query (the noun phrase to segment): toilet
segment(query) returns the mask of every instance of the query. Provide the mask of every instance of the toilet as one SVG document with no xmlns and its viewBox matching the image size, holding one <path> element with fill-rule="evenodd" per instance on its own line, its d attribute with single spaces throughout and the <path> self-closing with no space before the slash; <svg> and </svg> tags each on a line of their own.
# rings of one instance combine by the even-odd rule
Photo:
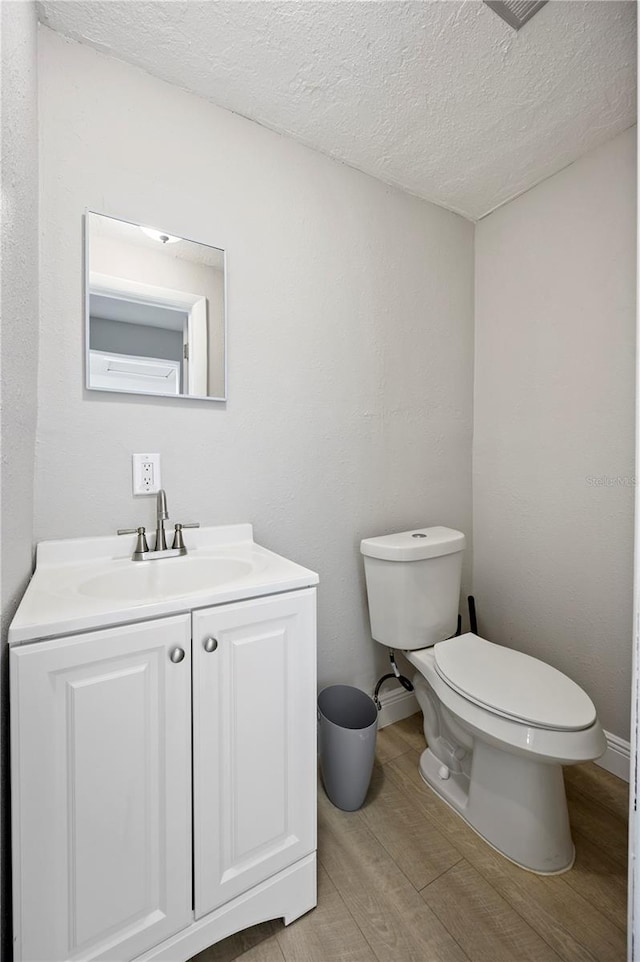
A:
<svg viewBox="0 0 640 962">
<path fill-rule="evenodd" d="M 372 637 L 381 644 L 402 652 L 416 670 L 412 680 L 423 717 L 427 747 L 420 757 L 419 770 L 424 781 L 492 847 L 518 865 L 538 874 L 558 874 L 570 869 L 575 859 L 561 766 L 596 759 L 606 751 L 606 741 L 592 701 L 578 685 L 561 672 L 539 660 L 469 633 L 456 636 L 462 562 L 465 540 L 463 533 L 444 527 L 429 527 L 362 540 Z"/>
</svg>

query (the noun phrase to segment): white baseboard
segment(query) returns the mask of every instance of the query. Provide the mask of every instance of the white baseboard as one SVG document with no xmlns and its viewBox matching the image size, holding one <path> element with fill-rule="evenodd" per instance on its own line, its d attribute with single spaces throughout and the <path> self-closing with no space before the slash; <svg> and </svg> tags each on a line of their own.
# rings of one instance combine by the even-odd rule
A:
<svg viewBox="0 0 640 962">
<path fill-rule="evenodd" d="M 630 742 L 606 731 L 604 733 L 607 743 L 607 748 L 603 756 L 596 761 L 599 766 L 628 782 L 630 779 Z"/>
<path fill-rule="evenodd" d="M 395 688 L 380 694 L 381 709 L 378 716 L 378 729 L 384 728 L 419 711 L 419 707 L 414 693 L 408 692 L 403 688 Z M 599 766 L 629 783 L 630 775 L 630 743 L 611 733 L 604 731 L 607 744 L 607 748 L 603 756 L 596 762 Z"/>
<path fill-rule="evenodd" d="M 401 687 L 388 690 L 379 696 L 381 707 L 378 716 L 378 730 L 419 712 L 419 707 L 415 694 Z"/>
</svg>

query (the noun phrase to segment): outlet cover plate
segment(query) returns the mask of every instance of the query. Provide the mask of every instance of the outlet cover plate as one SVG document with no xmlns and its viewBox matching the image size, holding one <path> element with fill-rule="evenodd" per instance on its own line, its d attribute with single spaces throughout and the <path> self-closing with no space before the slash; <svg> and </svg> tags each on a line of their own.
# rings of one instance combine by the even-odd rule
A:
<svg viewBox="0 0 640 962">
<path fill-rule="evenodd" d="M 157 493 L 161 489 L 160 453 L 140 453 L 142 454 L 132 454 L 133 495 L 149 495 Z"/>
</svg>

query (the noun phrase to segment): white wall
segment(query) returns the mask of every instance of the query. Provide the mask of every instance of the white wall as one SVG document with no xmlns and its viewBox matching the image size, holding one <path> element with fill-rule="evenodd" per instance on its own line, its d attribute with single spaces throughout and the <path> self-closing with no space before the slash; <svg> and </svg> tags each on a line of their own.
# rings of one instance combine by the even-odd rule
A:
<svg viewBox="0 0 640 962">
<path fill-rule="evenodd" d="M 253 521 L 258 541 L 320 572 L 319 675 L 321 682 L 344 681 L 371 688 L 385 658 L 369 638 L 359 541 L 362 537 L 436 522 L 455 526 L 470 534 L 473 322 L 473 226 L 464 219 L 394 189 L 115 60 L 40 29 L 41 158 L 41 336 L 35 530 L 38 539 L 107 533 L 121 526 L 153 522 L 153 502 L 131 497 L 130 456 L 135 451 L 160 451 L 171 517 L 211 524 Z M 82 217 L 85 207 L 165 229 L 229 251 L 229 400 L 226 404 L 87 394 L 82 387 Z"/>
<path fill-rule="evenodd" d="M 0 273 L 2 373 L 0 428 L 1 438 L 0 528 L 1 532 L 0 735 L 0 874 L 0 955 L 10 958 L 10 937 L 8 761 L 8 662 L 5 632 L 32 571 L 33 507 L 33 484 L 36 408 L 38 285 L 38 173 L 36 56 L 37 32 L 35 3 L 5 2 L 0 4 L 1 94 L 2 98 L 0 176 L 2 187 L 2 216 L 0 228 Z"/>
<path fill-rule="evenodd" d="M 628 739 L 632 624 L 635 298 L 635 129 L 629 130 L 481 221 L 476 228 L 476 309 L 475 426 L 473 456 L 474 516 L 474 582 L 481 634 L 544 659 L 570 675 L 592 695 L 606 730 Z"/>
</svg>

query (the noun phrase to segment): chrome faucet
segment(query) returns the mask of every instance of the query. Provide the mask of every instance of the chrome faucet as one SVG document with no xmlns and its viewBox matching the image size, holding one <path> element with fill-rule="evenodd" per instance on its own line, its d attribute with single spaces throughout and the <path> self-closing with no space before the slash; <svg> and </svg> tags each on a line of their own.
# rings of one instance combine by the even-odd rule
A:
<svg viewBox="0 0 640 962">
<path fill-rule="evenodd" d="M 164 489 L 159 489 L 157 493 L 156 510 L 156 534 L 155 551 L 163 551 L 167 550 L 167 546 L 164 525 L 164 521 L 168 519 L 169 515 L 167 510 L 166 493 Z"/>
<path fill-rule="evenodd" d="M 156 541 L 153 550 L 149 549 L 146 538 L 146 530 L 143 526 L 132 529 L 118 529 L 118 535 L 131 534 L 137 534 L 137 542 L 132 557 L 134 561 L 154 560 L 165 558 L 182 556 L 187 554 L 182 534 L 184 528 L 198 528 L 200 523 L 176 523 L 175 527 L 173 543 L 170 550 L 167 546 L 164 522 L 169 518 L 167 506 L 166 491 L 160 488 L 157 493 L 156 504 Z"/>
</svg>

